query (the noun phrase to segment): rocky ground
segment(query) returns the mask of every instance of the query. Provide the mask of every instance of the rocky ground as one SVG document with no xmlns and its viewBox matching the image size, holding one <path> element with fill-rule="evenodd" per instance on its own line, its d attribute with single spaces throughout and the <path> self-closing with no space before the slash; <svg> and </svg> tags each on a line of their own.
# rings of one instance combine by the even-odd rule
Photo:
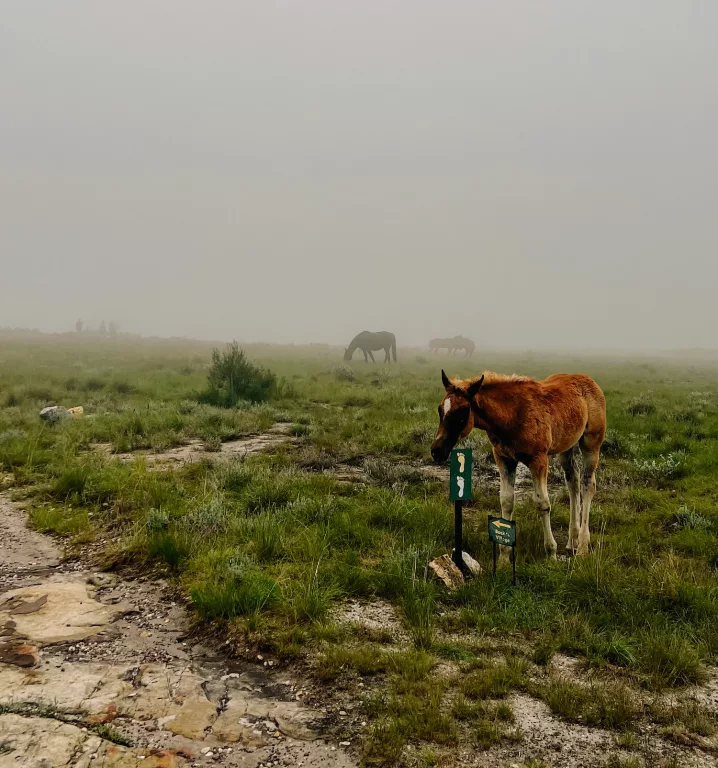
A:
<svg viewBox="0 0 718 768">
<path fill-rule="evenodd" d="M 27 529 L 25 513 L 5 495 L 0 497 L 0 763 L 0 767 L 53 768 L 63 766 L 197 766 L 214 764 L 252 768 L 263 766 L 323 767 L 355 765 L 342 746 L 323 740 L 324 724 L 332 712 L 305 704 L 302 683 L 262 664 L 240 664 L 188 638 L 188 614 L 163 582 L 121 581 L 111 575 L 96 573 L 81 561 L 63 562 L 61 551 L 50 538 Z"/>
</svg>

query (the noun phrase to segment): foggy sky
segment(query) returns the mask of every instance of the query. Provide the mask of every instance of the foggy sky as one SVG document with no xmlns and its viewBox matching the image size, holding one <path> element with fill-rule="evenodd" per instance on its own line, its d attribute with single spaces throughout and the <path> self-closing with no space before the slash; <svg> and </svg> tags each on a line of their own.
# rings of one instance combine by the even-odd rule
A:
<svg viewBox="0 0 718 768">
<path fill-rule="evenodd" d="M 219 339 L 344 343 L 359 330 L 394 330 L 401 345 L 462 332 L 485 344 L 519 347 L 718 347 L 716 290 L 718 274 L 718 4 L 713 0 L 396 0 L 211 0 L 5 1 L 0 13 L 0 325 L 67 330 L 80 315 L 90 326 L 114 319 L 125 331 Z"/>
</svg>

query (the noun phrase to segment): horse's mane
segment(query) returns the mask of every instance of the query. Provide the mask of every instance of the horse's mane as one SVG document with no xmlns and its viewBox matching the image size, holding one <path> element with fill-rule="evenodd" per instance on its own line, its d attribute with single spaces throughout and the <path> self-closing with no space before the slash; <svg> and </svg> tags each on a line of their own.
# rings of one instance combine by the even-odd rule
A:
<svg viewBox="0 0 718 768">
<path fill-rule="evenodd" d="M 503 374 L 490 371 L 484 371 L 481 375 L 466 379 L 460 380 L 451 380 L 456 387 L 466 390 L 472 384 L 479 380 L 482 374 L 484 377 L 484 386 L 492 384 L 509 383 L 522 383 L 536 381 L 530 377 L 516 374 Z"/>
</svg>

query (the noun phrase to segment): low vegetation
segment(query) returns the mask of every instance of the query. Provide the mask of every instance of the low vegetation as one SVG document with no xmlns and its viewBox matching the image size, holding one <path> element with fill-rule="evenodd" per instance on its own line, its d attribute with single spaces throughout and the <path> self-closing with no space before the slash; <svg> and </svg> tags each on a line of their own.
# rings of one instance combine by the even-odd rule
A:
<svg viewBox="0 0 718 768">
<path fill-rule="evenodd" d="M 527 493 L 520 493 L 517 514 L 519 538 L 518 585 L 512 588 L 509 569 L 485 573 L 451 595 L 431 580 L 428 561 L 452 547 L 452 516 L 444 484 L 425 467 L 441 391 L 437 365 L 418 359 L 391 367 L 338 363 L 335 349 L 229 348 L 223 352 L 188 343 L 118 341 L 0 343 L 0 479 L 34 501 L 32 517 L 37 528 L 68 537 L 70 543 L 106 537 L 106 567 L 162 570 L 186 591 L 199 621 L 214 622 L 240 652 L 260 648 L 282 660 L 304 659 L 319 684 L 361 696 L 369 733 L 361 750 L 366 765 L 393 765 L 406 758 L 407 744 L 429 766 L 468 744 L 477 749 L 507 749 L 523 735 L 512 704 L 516 695 L 540 699 L 559 719 L 631 734 L 639 723 L 653 723 L 666 741 L 707 746 L 715 720 L 700 705 L 661 709 L 662 696 L 704 682 L 718 653 L 718 513 L 714 480 L 718 459 L 718 367 L 707 363 L 687 369 L 683 364 L 490 356 L 480 366 L 541 376 L 557 370 L 582 370 L 594 376 L 607 391 L 609 428 L 592 516 L 592 555 L 550 563 L 544 556 L 540 523 Z M 466 509 L 466 548 L 485 566 L 492 554 L 485 536 L 486 513 L 499 513 L 499 499 L 486 440 L 477 432 L 470 438 L 479 472 L 472 502 Z M 289 422 L 292 440 L 270 452 L 232 461 L 217 456 L 223 441 L 265 431 L 278 422 Z M 143 460 L 120 462 L 114 452 L 167 449 L 193 439 L 210 448 L 202 461 L 158 471 Z M 399 622 L 383 631 L 337 623 L 345 599 L 392 605 Z M 554 530 L 560 548 L 567 539 L 568 501 L 557 470 L 551 473 Z M 86 415 L 51 427 L 38 420 L 39 409 L 48 404 L 84 405 Z M 556 659 L 569 656 L 581 671 L 573 677 L 559 672 Z M 473 362 L 453 362 L 458 375 L 473 371 Z"/>
</svg>

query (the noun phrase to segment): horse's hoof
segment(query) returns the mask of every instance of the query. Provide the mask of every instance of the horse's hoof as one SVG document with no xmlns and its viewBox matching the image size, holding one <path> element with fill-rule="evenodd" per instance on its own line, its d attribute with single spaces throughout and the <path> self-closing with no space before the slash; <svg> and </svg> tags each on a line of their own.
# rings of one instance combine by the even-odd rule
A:
<svg viewBox="0 0 718 768">
<path fill-rule="evenodd" d="M 588 545 L 582 545 L 584 546 L 579 545 L 578 549 L 576 551 L 575 555 L 578 557 L 583 557 L 588 556 L 589 552 L 589 548 Z"/>
</svg>

